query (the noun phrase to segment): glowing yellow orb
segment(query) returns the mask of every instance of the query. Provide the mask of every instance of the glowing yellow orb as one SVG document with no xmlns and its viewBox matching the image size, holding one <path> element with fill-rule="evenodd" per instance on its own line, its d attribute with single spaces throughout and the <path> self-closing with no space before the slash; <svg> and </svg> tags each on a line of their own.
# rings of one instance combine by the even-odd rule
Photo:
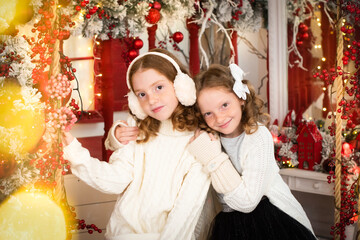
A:
<svg viewBox="0 0 360 240">
<path fill-rule="evenodd" d="M 61 208 L 52 201 L 47 195 L 40 193 L 19 192 L 9 197 L 0 207 L 0 240 L 66 240 L 66 227 L 65 218 Z"/>
<path fill-rule="evenodd" d="M 14 19 L 16 11 L 16 7 L 17 1 L 0 0 L 0 7 L 1 5 L 0 12 L 0 33 L 1 33 L 9 27 L 10 22 Z"/>
<path fill-rule="evenodd" d="M 45 130 L 45 117 L 44 110 L 40 107 L 41 105 L 38 99 L 25 99 L 21 92 L 21 86 L 13 80 L 6 80 L 0 90 L 0 153 L 8 154 L 9 153 L 24 153 L 32 151 L 36 147 L 42 136 Z"/>
</svg>

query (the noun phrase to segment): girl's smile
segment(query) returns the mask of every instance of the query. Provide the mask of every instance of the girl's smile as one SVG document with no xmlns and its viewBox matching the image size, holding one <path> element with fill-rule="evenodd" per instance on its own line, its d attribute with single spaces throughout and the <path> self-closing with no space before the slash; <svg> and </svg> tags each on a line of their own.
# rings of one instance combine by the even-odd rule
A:
<svg viewBox="0 0 360 240">
<path fill-rule="evenodd" d="M 205 120 L 209 127 L 221 133 L 225 137 L 235 137 L 241 134 L 240 128 L 242 113 L 241 106 L 245 103 L 244 100 L 238 98 L 234 93 L 229 91 L 223 87 L 212 87 L 210 88 L 206 88 L 201 90 L 198 97 L 197 101 L 201 112 Z"/>
</svg>

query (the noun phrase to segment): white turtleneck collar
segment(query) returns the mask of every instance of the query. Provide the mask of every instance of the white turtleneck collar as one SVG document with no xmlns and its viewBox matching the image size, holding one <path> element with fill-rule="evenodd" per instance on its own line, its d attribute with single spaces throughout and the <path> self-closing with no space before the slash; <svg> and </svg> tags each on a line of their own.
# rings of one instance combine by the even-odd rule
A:
<svg viewBox="0 0 360 240">
<path fill-rule="evenodd" d="M 159 130 L 159 134 L 167 135 L 172 136 L 180 136 L 187 135 L 191 132 L 187 131 L 179 131 L 175 129 L 174 128 L 171 119 L 166 119 L 168 120 L 161 121 L 160 129 Z"/>
</svg>

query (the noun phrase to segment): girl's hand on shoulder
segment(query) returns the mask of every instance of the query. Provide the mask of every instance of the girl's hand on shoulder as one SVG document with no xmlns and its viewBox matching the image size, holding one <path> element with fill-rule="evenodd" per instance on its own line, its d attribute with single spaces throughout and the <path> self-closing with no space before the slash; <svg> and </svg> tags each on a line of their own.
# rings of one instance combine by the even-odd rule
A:
<svg viewBox="0 0 360 240">
<path fill-rule="evenodd" d="M 194 132 L 194 136 L 191 137 L 189 141 L 189 143 L 193 142 L 196 138 L 198 138 L 201 134 L 205 132 L 206 131 L 198 129 Z M 213 134 L 214 133 L 208 133 L 209 138 L 210 136 L 211 141 L 214 141 L 218 139 L 218 136 Z"/>
<path fill-rule="evenodd" d="M 203 131 L 197 130 L 194 135 L 190 140 L 189 147 L 189 152 L 199 161 L 204 165 L 205 165 L 220 154 L 222 153 L 221 145 L 219 137 L 207 132 Z"/>
<path fill-rule="evenodd" d="M 126 124 L 126 123 L 122 123 L 124 124 L 118 125 L 115 129 L 115 137 L 121 144 L 125 145 L 132 141 L 136 140 L 139 134 L 139 132 L 138 127 L 131 127 Z"/>
</svg>

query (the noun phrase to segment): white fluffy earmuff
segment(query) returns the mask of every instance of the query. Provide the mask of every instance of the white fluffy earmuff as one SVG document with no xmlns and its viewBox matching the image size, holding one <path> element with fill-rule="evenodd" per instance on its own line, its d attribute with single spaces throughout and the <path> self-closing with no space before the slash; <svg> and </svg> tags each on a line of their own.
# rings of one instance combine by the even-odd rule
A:
<svg viewBox="0 0 360 240">
<path fill-rule="evenodd" d="M 196 91 L 195 84 L 192 78 L 186 74 L 182 72 L 179 66 L 174 59 L 167 55 L 162 53 L 156 52 L 147 52 L 137 57 L 132 61 L 127 70 L 126 81 L 127 79 L 127 85 L 130 91 L 127 95 L 128 97 L 128 101 L 129 107 L 131 111 L 137 118 L 141 119 L 145 119 L 148 115 L 142 109 L 138 100 L 135 94 L 131 88 L 129 76 L 131 68 L 135 62 L 146 55 L 156 55 L 164 58 L 168 60 L 176 68 L 177 74 L 174 80 L 174 88 L 176 96 L 180 103 L 185 106 L 189 106 L 193 105 L 196 101 Z"/>
</svg>

